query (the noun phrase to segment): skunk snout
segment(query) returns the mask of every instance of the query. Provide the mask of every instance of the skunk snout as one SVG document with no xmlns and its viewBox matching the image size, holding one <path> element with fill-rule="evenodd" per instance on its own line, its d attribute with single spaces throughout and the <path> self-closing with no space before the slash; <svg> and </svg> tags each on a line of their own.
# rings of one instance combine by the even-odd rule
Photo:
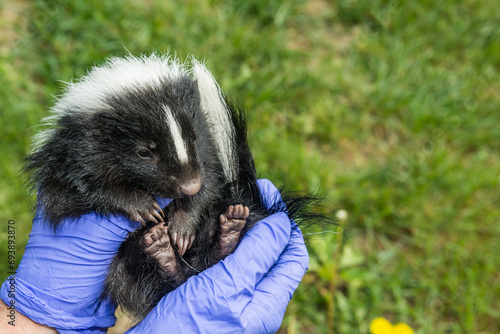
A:
<svg viewBox="0 0 500 334">
<path fill-rule="evenodd" d="M 192 196 L 198 193 L 202 185 L 201 178 L 198 178 L 191 180 L 188 182 L 179 186 L 179 191 L 182 197 L 183 196 Z"/>
</svg>

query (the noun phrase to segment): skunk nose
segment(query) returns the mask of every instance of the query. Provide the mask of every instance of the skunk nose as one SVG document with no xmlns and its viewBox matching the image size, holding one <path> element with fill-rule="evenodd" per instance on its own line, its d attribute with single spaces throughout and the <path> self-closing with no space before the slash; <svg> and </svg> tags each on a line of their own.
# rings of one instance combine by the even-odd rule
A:
<svg viewBox="0 0 500 334">
<path fill-rule="evenodd" d="M 197 194 L 201 187 L 201 180 L 202 179 L 199 178 L 192 180 L 187 183 L 180 186 L 179 187 L 179 188 L 181 195 L 186 196 L 192 196 L 196 194 Z"/>
</svg>

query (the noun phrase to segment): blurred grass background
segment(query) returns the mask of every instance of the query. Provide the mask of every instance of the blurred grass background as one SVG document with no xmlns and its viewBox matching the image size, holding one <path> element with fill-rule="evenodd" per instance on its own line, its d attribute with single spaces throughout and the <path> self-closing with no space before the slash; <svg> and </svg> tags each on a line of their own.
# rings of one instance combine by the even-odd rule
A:
<svg viewBox="0 0 500 334">
<path fill-rule="evenodd" d="M 295 188 L 327 193 L 328 204 L 348 212 L 344 233 L 315 236 L 309 240 L 310 268 L 290 305 L 279 333 L 368 333 L 369 321 L 377 316 L 409 324 L 418 333 L 500 333 L 500 194 L 498 190 L 500 178 L 500 5 L 495 1 L 465 0 L 426 1 L 356 0 L 250 1 L 76 0 L 47 1 L 5 0 L 0 3 L 0 119 L 2 144 L 0 148 L 0 228 L 1 280 L 7 276 L 7 220 L 16 220 L 17 258 L 19 262 L 31 227 L 30 198 L 24 193 L 18 172 L 39 123 L 66 82 L 83 75 L 90 66 L 102 63 L 106 57 L 171 50 L 183 59 L 190 54 L 205 59 L 225 92 L 240 101 L 248 110 L 251 142 L 259 174 L 277 183 L 284 180 Z"/>
</svg>

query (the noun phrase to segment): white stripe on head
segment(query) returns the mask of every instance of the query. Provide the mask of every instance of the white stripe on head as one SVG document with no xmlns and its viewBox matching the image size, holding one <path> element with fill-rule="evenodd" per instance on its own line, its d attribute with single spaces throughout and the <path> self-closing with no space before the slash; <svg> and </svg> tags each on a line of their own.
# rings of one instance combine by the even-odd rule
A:
<svg viewBox="0 0 500 334">
<path fill-rule="evenodd" d="M 79 112 L 91 112 L 97 109 L 108 107 L 105 99 L 111 96 L 118 96 L 129 91 L 140 91 L 144 89 L 153 88 L 161 89 L 164 82 L 169 81 L 173 81 L 182 76 L 189 75 L 183 64 L 168 55 L 158 55 L 154 53 L 149 56 L 134 57 L 130 55 L 123 58 L 114 57 L 107 60 L 106 64 L 92 68 L 87 75 L 81 78 L 79 82 L 69 84 L 65 93 L 57 103 L 54 109 L 69 109 L 68 106 L 76 106 Z"/>
<path fill-rule="evenodd" d="M 109 108 L 107 99 L 112 96 L 119 96 L 129 91 L 140 91 L 144 89 L 161 89 L 165 82 L 174 81 L 180 77 L 189 75 L 189 70 L 177 59 L 167 54 L 158 54 L 154 53 L 148 56 L 135 57 L 131 55 L 121 58 L 116 57 L 110 58 L 103 65 L 94 67 L 84 76 L 77 81 L 68 83 L 63 93 L 58 99 L 55 105 L 51 110 L 52 115 L 42 121 L 50 128 L 42 132 L 34 138 L 33 150 L 44 144 L 54 133 L 52 129 L 56 127 L 57 122 L 64 114 L 77 113 L 90 113 Z"/>
<path fill-rule="evenodd" d="M 172 113 L 171 109 L 167 105 L 163 105 L 163 109 L 164 109 L 167 120 L 167 125 L 174 142 L 174 146 L 178 157 L 181 164 L 184 164 L 188 162 L 188 158 L 187 149 L 184 141 L 182 137 L 182 133 L 180 129 L 179 125 Z"/>
<path fill-rule="evenodd" d="M 149 56 L 134 57 L 130 55 L 123 58 L 114 57 L 107 60 L 104 65 L 93 67 L 79 82 L 73 83 L 69 83 L 65 92 L 56 105 L 54 109 L 63 111 L 69 109 L 68 106 L 75 107 L 78 112 L 91 112 L 97 109 L 108 107 L 106 100 L 109 96 L 119 96 L 128 91 L 139 91 L 143 89 L 153 88 L 160 89 L 165 81 L 173 81 L 183 75 L 189 75 L 183 64 L 168 55 L 158 55 L 154 53 Z"/>
<path fill-rule="evenodd" d="M 237 165 L 237 157 L 234 144 L 235 138 L 234 127 L 230 118 L 230 113 L 222 95 L 220 88 L 212 75 L 205 66 L 193 58 L 192 61 L 193 64 L 192 69 L 193 76 L 197 80 L 201 103 L 201 108 L 213 130 L 212 134 L 215 140 L 218 150 L 218 155 L 222 165 L 226 178 L 230 181 L 234 181 L 236 178 L 235 174 Z"/>
</svg>

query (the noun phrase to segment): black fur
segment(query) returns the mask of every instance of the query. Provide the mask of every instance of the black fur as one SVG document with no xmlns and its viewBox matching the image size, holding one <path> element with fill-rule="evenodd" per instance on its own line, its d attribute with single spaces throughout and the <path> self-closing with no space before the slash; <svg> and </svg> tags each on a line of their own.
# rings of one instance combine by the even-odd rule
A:
<svg viewBox="0 0 500 334">
<path fill-rule="evenodd" d="M 316 197 L 290 193 L 281 188 L 283 199 L 263 199 L 258 189 L 254 162 L 247 141 L 246 121 L 243 113 L 226 100 L 229 116 L 236 135 L 230 149 L 236 159 L 236 180 L 227 180 L 214 142 L 212 126 L 201 109 L 198 83 L 186 74 L 174 80 L 166 79 L 154 87 L 131 87 L 116 94 L 106 95 L 101 107 L 91 112 L 80 110 L 64 110 L 47 139 L 26 158 L 24 169 L 34 190 L 38 191 L 37 206 L 42 209 L 47 220 L 56 228 L 66 218 L 93 212 L 101 215 L 124 214 L 130 217 L 148 217 L 148 212 L 154 211 L 155 197 L 172 198 L 176 199 L 164 210 L 170 228 L 175 226 L 182 233 L 195 235 L 195 241 L 182 258 L 176 257 L 180 267 L 177 280 L 171 277 L 144 251 L 140 241 L 151 225 L 143 226 L 129 235 L 120 248 L 110 267 L 103 297 L 109 296 L 128 313 L 137 319 L 144 317 L 166 293 L 173 290 L 189 277 L 217 263 L 221 258 L 217 250 L 221 232 L 219 217 L 230 205 L 241 204 L 249 207 L 250 215 L 242 235 L 256 222 L 275 212 L 285 212 L 297 223 L 308 220 L 329 221 L 327 217 L 312 212 L 309 206 L 319 201 Z M 169 106 L 182 132 L 182 137 L 187 139 L 188 163 L 180 163 L 174 148 L 173 139 L 166 126 L 164 104 Z M 201 189 L 194 196 L 186 197 L 179 193 L 179 188 L 193 180 L 201 180 Z"/>
<path fill-rule="evenodd" d="M 177 198 L 179 186 L 199 176 L 205 180 L 209 179 L 203 172 L 197 152 L 209 152 L 210 150 L 195 147 L 196 135 L 204 136 L 208 133 L 199 112 L 199 97 L 196 83 L 186 77 L 176 82 L 166 82 L 161 89 L 155 89 L 136 91 L 131 90 L 120 95 L 106 97 L 110 108 L 89 112 L 68 110 L 57 122 L 54 134 L 38 149 L 26 157 L 24 170 L 30 177 L 29 182 L 38 193 L 36 206 L 43 207 L 48 220 L 56 226 L 65 218 L 78 216 L 90 212 L 106 215 L 119 213 L 131 216 L 136 211 L 143 213 L 153 210 L 154 197 Z M 189 165 L 179 165 L 169 134 L 165 129 L 165 116 L 161 106 L 162 102 L 172 108 L 185 136 L 194 139 L 188 143 Z M 151 155 L 151 159 L 145 160 L 137 153 L 142 150 L 147 150 Z M 200 128 L 195 131 L 195 124 Z M 211 183 L 207 181 L 206 188 Z M 214 175 L 218 172 L 209 172 Z"/>
<path fill-rule="evenodd" d="M 221 233 L 219 219 L 220 214 L 224 212 L 229 205 L 242 204 L 250 207 L 250 215 L 243 231 L 241 237 L 257 222 L 274 213 L 285 211 L 292 220 L 295 227 L 303 222 L 329 222 L 328 218 L 311 210 L 312 206 L 321 202 L 319 197 L 289 191 L 284 188 L 280 189 L 281 197 L 263 198 L 259 192 L 253 158 L 246 140 L 246 124 L 244 114 L 229 103 L 233 124 L 237 134 L 236 151 L 238 155 L 238 180 L 234 183 L 222 182 L 211 190 L 210 194 L 213 200 L 199 210 L 198 223 L 199 228 L 193 245 L 182 258 L 178 256 L 177 260 L 180 265 L 181 282 L 177 282 L 164 272 L 141 248 L 140 241 L 149 228 L 143 227 L 131 234 L 122 245 L 111 265 L 109 274 L 106 281 L 105 295 L 110 295 L 117 304 L 131 316 L 138 320 L 144 317 L 158 302 L 165 294 L 173 290 L 190 277 L 216 264 L 221 258 L 217 253 L 218 242 Z M 175 202 L 165 209 L 171 213 L 175 208 Z M 204 156 L 206 160 L 215 159 L 216 156 Z"/>
</svg>

